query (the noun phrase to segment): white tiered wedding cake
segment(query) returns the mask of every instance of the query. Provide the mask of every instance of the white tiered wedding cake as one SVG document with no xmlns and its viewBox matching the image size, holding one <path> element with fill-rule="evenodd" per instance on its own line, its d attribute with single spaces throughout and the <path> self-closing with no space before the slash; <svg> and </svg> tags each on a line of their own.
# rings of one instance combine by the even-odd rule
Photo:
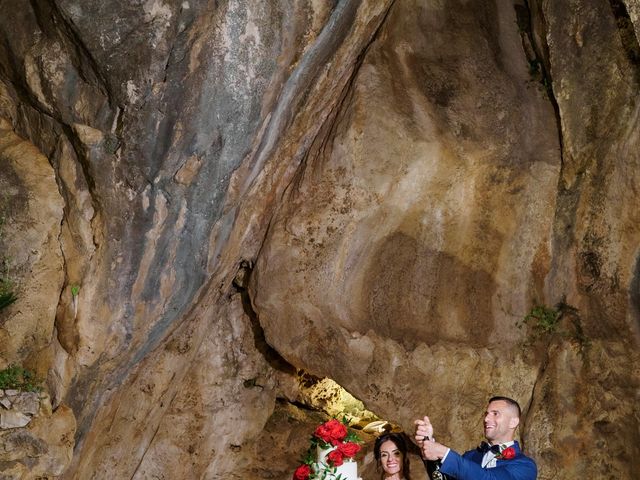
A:
<svg viewBox="0 0 640 480">
<path fill-rule="evenodd" d="M 346 421 L 342 422 L 336 419 L 332 419 L 317 427 L 311 439 L 311 445 L 303 459 L 303 463 L 294 471 L 293 480 L 360 480 L 357 473 L 357 464 L 354 458 L 361 448 L 359 444 L 360 440 L 354 433 L 349 433 L 347 428 Z"/>
</svg>

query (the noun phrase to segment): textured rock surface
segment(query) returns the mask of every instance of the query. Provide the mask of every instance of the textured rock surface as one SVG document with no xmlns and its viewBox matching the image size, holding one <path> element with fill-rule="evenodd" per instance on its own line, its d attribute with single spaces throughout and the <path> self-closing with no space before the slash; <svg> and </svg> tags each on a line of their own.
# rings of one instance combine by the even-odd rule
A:
<svg viewBox="0 0 640 480">
<path fill-rule="evenodd" d="M 101 2 L 4 0 L 0 20 L 0 183 L 9 196 L 1 245 L 12 259 L 19 300 L 0 314 L 0 367 L 18 361 L 45 375 L 56 414 L 39 422 L 41 430 L 67 433 L 40 438 L 39 450 L 57 452 L 48 471 L 69 478 L 281 478 L 290 474 L 318 416 L 288 404 L 307 401 L 296 368 L 337 380 L 374 412 L 409 429 L 415 416 L 431 413 L 441 439 L 460 449 L 478 441 L 485 398 L 494 393 L 510 393 L 526 407 L 521 433 L 527 451 L 540 463 L 540 478 L 630 478 L 639 470 L 640 298 L 639 162 L 640 4 L 635 0 L 450 2 L 386 1 L 172 1 Z M 562 304 L 564 317 L 548 334 L 514 326 L 535 304 Z M 38 466 L 16 462 L 3 465 L 1 474 L 18 478 L 42 474 Z M 365 451 L 362 473 L 374 475 L 370 451 Z M 69 458 L 71 423 L 78 423 Z"/>
<path fill-rule="evenodd" d="M 19 414 L 28 419 L 28 424 L 0 425 L 0 462 L 3 478 L 12 479 L 50 478 L 57 478 L 63 473 L 70 463 L 73 452 L 75 427 L 76 427 L 74 414 L 68 407 L 61 405 L 52 413 L 49 397 L 40 393 L 23 392 L 15 396 L 12 410 L 0 410 L 3 421 L 6 413 Z M 34 394 L 37 405 L 37 411 L 32 414 L 32 405 Z"/>
<path fill-rule="evenodd" d="M 11 127 L 6 120 L 0 120 L 0 182 L 2 214 L 2 230 L 0 238 L 2 244 L 3 278 L 6 274 L 15 287 L 17 300 L 4 311 L 0 320 L 0 367 L 4 368 L 9 363 L 26 360 L 30 353 L 38 352 L 48 346 L 52 335 L 55 310 L 64 276 L 63 263 L 59 240 L 63 203 L 56 186 L 54 173 L 46 159 L 33 144 L 23 140 L 11 131 Z"/>
</svg>

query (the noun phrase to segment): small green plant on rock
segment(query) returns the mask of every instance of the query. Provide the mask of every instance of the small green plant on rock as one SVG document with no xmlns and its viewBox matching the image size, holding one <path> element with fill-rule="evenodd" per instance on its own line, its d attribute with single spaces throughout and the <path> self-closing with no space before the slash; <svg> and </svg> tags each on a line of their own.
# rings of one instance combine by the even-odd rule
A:
<svg viewBox="0 0 640 480">
<path fill-rule="evenodd" d="M 529 313 L 516 323 L 518 328 L 528 327 L 529 331 L 528 343 L 532 343 L 543 338 L 549 339 L 554 338 L 568 339 L 574 342 L 579 346 L 580 354 L 584 355 L 585 351 L 590 345 L 590 341 L 583 329 L 581 320 L 578 309 L 564 302 L 564 299 L 554 307 L 549 307 L 545 305 L 537 305 L 533 307 Z"/>
<path fill-rule="evenodd" d="M 562 314 L 558 309 L 549 307 L 542 305 L 537 306 L 533 307 L 529 314 L 524 317 L 523 323 L 530 325 L 535 331 L 544 334 L 553 334 L 558 328 Z"/>
<path fill-rule="evenodd" d="M 2 277 L 4 278 L 0 278 L 0 310 L 4 309 L 16 301 L 17 297 L 13 290 L 13 283 L 9 279 Z"/>
<path fill-rule="evenodd" d="M 10 389 L 31 392 L 42 391 L 41 382 L 36 377 L 35 373 L 18 365 L 10 365 L 10 366 L 0 371 L 0 389 L 6 390 Z"/>
<path fill-rule="evenodd" d="M 1 270 L 0 275 L 0 310 L 6 308 L 17 300 L 17 296 L 15 292 L 15 286 L 9 275 L 9 260 L 5 257 L 3 253 L 0 253 Z M 0 216 L 0 242 L 2 239 L 5 220 L 4 216 Z"/>
<path fill-rule="evenodd" d="M 74 320 L 77 316 L 78 310 L 78 296 L 80 292 L 80 286 L 76 284 L 72 285 L 71 284 L 70 292 L 71 290 L 72 300 L 72 306 L 74 314 Z"/>
</svg>

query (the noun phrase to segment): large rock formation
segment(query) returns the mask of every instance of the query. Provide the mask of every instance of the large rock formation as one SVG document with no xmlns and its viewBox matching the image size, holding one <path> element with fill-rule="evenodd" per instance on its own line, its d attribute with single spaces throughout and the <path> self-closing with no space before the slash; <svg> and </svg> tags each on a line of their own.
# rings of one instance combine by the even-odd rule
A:
<svg viewBox="0 0 640 480">
<path fill-rule="evenodd" d="M 335 379 L 378 415 L 411 430 L 413 418 L 430 413 L 442 440 L 461 450 L 479 440 L 483 403 L 494 393 L 512 394 L 525 408 L 520 434 L 526 450 L 539 462 L 540 478 L 630 478 L 639 470 L 640 298 L 639 162 L 640 4 L 637 0 L 446 2 L 406 0 L 269 1 L 4 1 L 0 18 L 0 169 L 3 259 L 19 300 L 0 312 L 0 368 L 19 362 L 43 376 L 57 416 L 77 421 L 73 456 L 62 478 L 279 478 L 290 474 L 319 415 L 297 407 L 306 402 L 298 370 Z M 35 470 L 17 460 L 5 473 L 16 478 L 61 474 L 59 466 Z M 537 305 L 559 306 L 548 316 L 526 316 Z M 369 453 L 363 459 L 363 472 L 373 469 Z"/>
</svg>

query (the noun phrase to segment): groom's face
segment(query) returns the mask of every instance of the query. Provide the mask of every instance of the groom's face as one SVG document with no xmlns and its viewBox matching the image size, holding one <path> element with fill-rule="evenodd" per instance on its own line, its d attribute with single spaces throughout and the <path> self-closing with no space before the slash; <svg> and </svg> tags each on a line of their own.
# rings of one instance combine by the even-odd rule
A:
<svg viewBox="0 0 640 480">
<path fill-rule="evenodd" d="M 507 442 L 513 440 L 514 436 L 515 430 L 519 422 L 515 409 L 503 400 L 498 400 L 490 402 L 485 413 L 484 424 L 484 431 L 485 437 L 490 443 L 494 444 Z"/>
</svg>

